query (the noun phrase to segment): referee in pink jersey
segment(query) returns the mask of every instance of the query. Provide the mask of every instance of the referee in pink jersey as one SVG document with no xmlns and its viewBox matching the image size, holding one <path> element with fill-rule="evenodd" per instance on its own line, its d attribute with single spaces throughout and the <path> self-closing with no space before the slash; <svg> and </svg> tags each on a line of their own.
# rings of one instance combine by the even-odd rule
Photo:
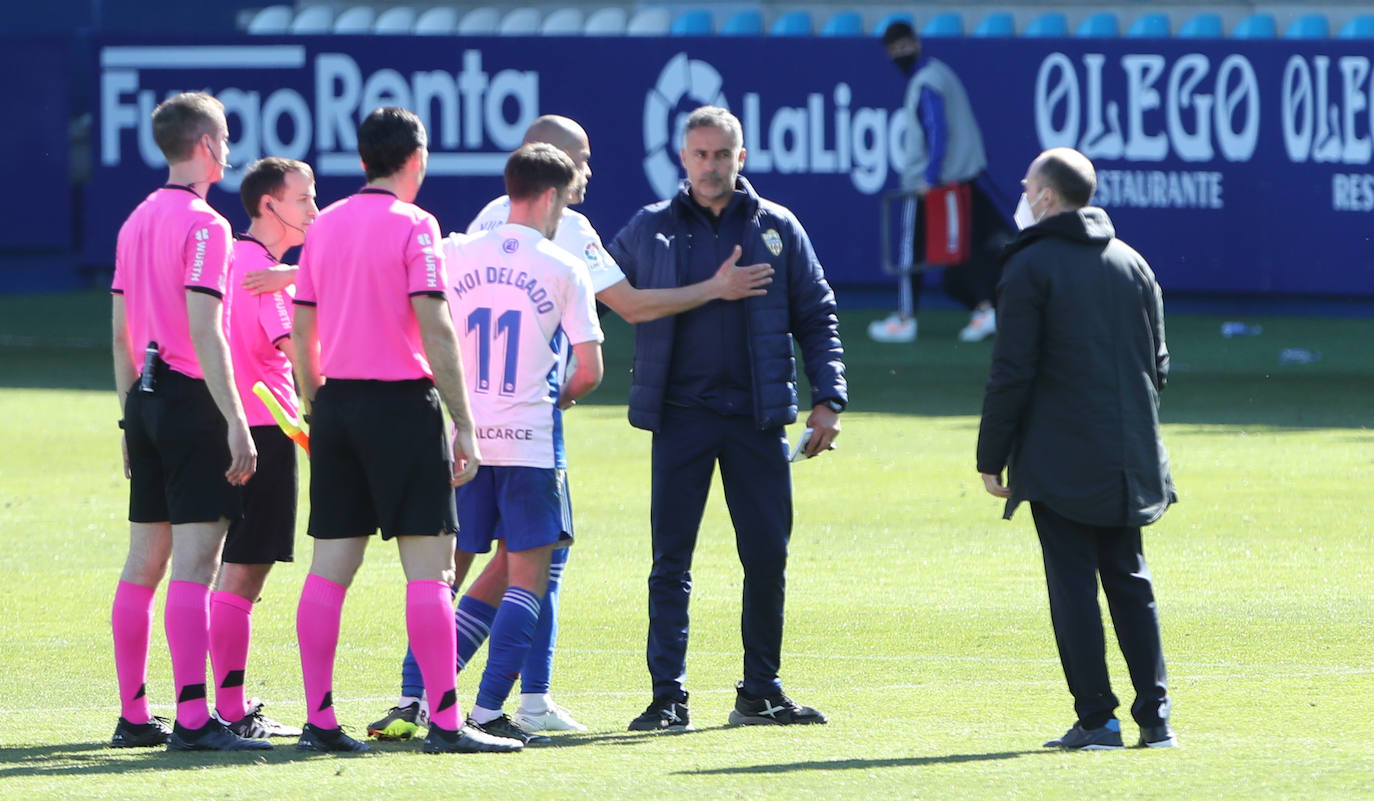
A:
<svg viewBox="0 0 1374 801">
<path fill-rule="evenodd" d="M 211 718 L 206 697 L 205 666 L 208 652 L 209 596 L 229 520 L 240 517 L 239 489 L 255 472 L 257 454 L 233 380 L 221 309 L 231 251 L 230 226 L 203 198 L 210 185 L 222 179 L 228 160 L 228 129 L 222 103 L 206 93 L 182 93 L 157 106 L 152 115 L 154 139 L 169 163 L 168 183 L 151 194 L 133 211 L 119 232 L 112 294 L 113 367 L 122 415 L 126 477 L 130 478 L 130 548 L 113 603 L 111 623 L 122 712 L 110 744 L 115 748 L 166 745 L 172 750 L 232 750 L 271 749 L 267 741 L 244 739 Z M 176 692 L 175 726 L 151 715 L 145 687 L 154 592 L 171 561 L 171 578 L 166 595 L 165 624 Z"/>
<path fill-rule="evenodd" d="M 473 479 L 480 461 L 455 333 L 446 300 L 447 280 L 436 219 L 413 203 L 423 181 L 428 158 L 427 134 L 418 116 L 404 109 L 389 106 L 372 111 L 358 127 L 357 141 L 368 184 L 362 190 L 327 207 L 314 222 L 301 255 L 292 336 L 305 409 L 310 416 L 312 436 L 309 535 L 315 539 L 313 558 L 298 607 L 297 624 L 308 716 L 297 747 L 305 751 L 364 752 L 371 747 L 345 734 L 336 719 L 332 696 L 333 672 L 344 596 L 363 558 L 369 537 L 380 528 L 383 539 L 397 539 L 407 582 L 406 605 L 407 631 L 429 693 L 430 730 L 423 747 L 429 753 L 520 750 L 524 743 L 463 727 L 456 694 L 456 639 L 451 591 L 457 518 L 452 488 Z M 441 400 L 454 422 L 451 452 L 444 431 Z"/>
</svg>

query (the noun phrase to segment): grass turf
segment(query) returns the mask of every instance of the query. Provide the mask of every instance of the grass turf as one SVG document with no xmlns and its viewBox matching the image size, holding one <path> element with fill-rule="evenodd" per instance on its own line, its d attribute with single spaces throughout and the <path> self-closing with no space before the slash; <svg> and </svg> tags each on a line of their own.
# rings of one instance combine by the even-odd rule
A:
<svg viewBox="0 0 1374 801">
<path fill-rule="evenodd" d="M 552 798 L 590 797 L 1032 799 L 1068 796 L 1167 799 L 1374 799 L 1374 690 L 1369 641 L 1374 556 L 1368 514 L 1373 384 L 1365 321 L 1269 318 L 1258 338 L 1222 340 L 1214 316 L 1169 318 L 1175 369 L 1161 412 L 1183 502 L 1147 532 L 1146 547 L 1156 577 L 1181 748 L 1172 752 L 1046 753 L 1038 745 L 1067 728 L 1074 718 L 1051 639 L 1037 544 L 1025 509 L 1007 524 L 973 470 L 973 446 L 989 346 L 956 344 L 957 315 L 923 314 L 921 342 L 913 346 L 873 346 L 860 333 L 873 312 L 842 311 L 854 399 L 837 452 L 795 467 L 796 503 L 783 674 L 789 693 L 831 714 L 829 726 L 798 729 L 724 728 L 741 659 L 738 630 L 740 575 L 722 497 L 714 493 L 697 548 L 689 684 L 697 733 L 673 737 L 627 733 L 624 726 L 650 699 L 643 665 L 649 437 L 624 421 L 630 330 L 608 321 L 608 379 L 596 397 L 570 414 L 568 430 L 580 538 L 566 578 L 555 695 L 593 730 L 555 737 L 555 746 L 513 756 L 427 757 L 413 744 L 385 745 L 370 759 L 303 756 L 288 746 L 257 755 L 175 754 L 105 749 L 117 713 L 107 610 L 127 541 L 114 395 L 109 390 L 107 299 L 98 294 L 0 300 L 0 643 L 0 798 L 132 798 L 154 793 L 221 799 L 405 797 Z M 356 732 L 393 704 L 404 641 L 402 578 L 394 546 L 375 542 L 347 603 L 335 682 L 340 718 Z M 294 635 L 294 610 L 311 544 L 301 535 L 297 563 L 278 567 L 257 609 L 248 691 L 271 701 L 268 714 L 298 724 L 304 713 Z M 171 682 L 158 603 L 148 683 L 157 712 L 170 713 Z M 1277 365 L 1283 347 L 1320 350 L 1316 365 Z M 1130 684 L 1114 646 L 1108 651 L 1118 693 L 1129 706 Z M 481 661 L 459 680 L 463 702 L 470 705 Z"/>
</svg>

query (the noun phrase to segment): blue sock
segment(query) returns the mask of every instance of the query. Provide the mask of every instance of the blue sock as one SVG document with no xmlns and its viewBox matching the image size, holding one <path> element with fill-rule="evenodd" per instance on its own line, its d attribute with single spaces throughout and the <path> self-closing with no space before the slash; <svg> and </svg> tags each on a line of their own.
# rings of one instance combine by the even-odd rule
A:
<svg viewBox="0 0 1374 801">
<path fill-rule="evenodd" d="M 491 645 L 487 662 L 479 687 L 476 705 L 492 710 L 499 710 L 508 696 L 528 653 L 539 617 L 540 600 L 534 593 L 519 587 L 508 587 L 498 608 L 491 629 Z"/>
<path fill-rule="evenodd" d="M 543 694 L 549 692 L 558 626 L 558 602 L 561 577 L 571 548 L 561 548 L 553 551 L 546 594 L 541 606 L 539 618 L 530 649 L 521 673 L 522 694 Z"/>
<path fill-rule="evenodd" d="M 460 599 L 455 612 L 455 622 L 458 636 L 457 657 L 457 667 L 461 671 L 489 636 L 493 622 L 497 615 L 497 608 L 475 598 L 465 595 Z"/>
</svg>

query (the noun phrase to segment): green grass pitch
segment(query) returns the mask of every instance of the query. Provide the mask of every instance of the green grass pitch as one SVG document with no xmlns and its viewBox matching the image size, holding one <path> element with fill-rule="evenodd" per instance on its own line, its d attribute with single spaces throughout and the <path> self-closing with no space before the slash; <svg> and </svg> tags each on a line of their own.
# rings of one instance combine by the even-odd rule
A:
<svg viewBox="0 0 1374 801">
<path fill-rule="evenodd" d="M 695 733 L 676 736 L 630 734 L 624 728 L 650 699 L 643 654 L 648 543 L 649 436 L 624 421 L 630 329 L 608 319 L 608 378 L 599 393 L 567 417 L 579 538 L 567 575 L 554 694 L 592 729 L 520 755 L 426 757 L 415 743 L 383 746 L 368 759 L 300 755 L 289 744 L 265 755 L 199 755 L 105 748 L 118 712 L 107 617 L 127 539 L 114 393 L 109 389 L 108 302 L 102 293 L 0 300 L 0 799 L 379 799 L 732 798 L 765 799 L 1374 799 L 1373 544 L 1370 520 L 1374 383 L 1369 321 L 1266 318 L 1262 337 L 1222 340 L 1217 317 L 1173 315 L 1168 322 L 1175 367 L 1161 410 L 1182 502 L 1146 533 L 1146 551 L 1156 578 L 1181 749 L 1060 754 L 1039 747 L 1074 720 L 1050 633 L 1038 546 L 1026 510 L 1008 524 L 974 472 L 973 452 L 989 346 L 956 344 L 957 314 L 927 313 L 916 346 L 874 346 L 861 335 L 873 312 L 842 309 L 853 398 L 836 451 L 794 469 L 796 507 L 782 676 L 790 694 L 831 714 L 829 726 L 798 729 L 726 728 L 742 658 L 738 632 L 740 573 L 721 493 L 713 496 L 697 548 L 689 672 Z M 392 705 L 404 646 L 403 581 L 394 546 L 377 541 L 346 603 L 335 690 L 341 720 L 356 732 Z M 248 691 L 269 701 L 269 714 L 299 725 L 304 715 L 293 613 L 311 549 L 302 533 L 296 563 L 278 567 L 257 609 Z M 149 684 L 156 711 L 169 715 L 172 690 L 158 596 Z M 1284 346 L 1322 351 L 1316 365 L 1278 365 Z M 1129 705 L 1130 684 L 1113 642 L 1108 653 L 1118 695 Z M 480 662 L 460 677 L 460 698 L 471 704 Z"/>
</svg>

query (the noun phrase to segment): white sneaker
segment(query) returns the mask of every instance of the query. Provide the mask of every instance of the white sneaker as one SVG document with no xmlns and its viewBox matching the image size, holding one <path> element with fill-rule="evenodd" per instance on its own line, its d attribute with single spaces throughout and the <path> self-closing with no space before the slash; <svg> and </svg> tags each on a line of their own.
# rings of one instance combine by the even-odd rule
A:
<svg viewBox="0 0 1374 801">
<path fill-rule="evenodd" d="M 528 710 L 523 706 L 519 708 L 513 718 L 516 725 L 529 732 L 550 731 L 587 731 L 588 727 L 573 719 L 568 710 L 549 700 L 546 709 L 540 711 Z"/>
<path fill-rule="evenodd" d="M 894 313 L 888 317 L 871 322 L 868 327 L 869 337 L 876 342 L 887 343 L 906 343 L 915 341 L 917 337 L 917 322 L 915 318 L 903 319 L 898 313 Z"/>
<path fill-rule="evenodd" d="M 958 337 L 959 342 L 979 342 L 996 333 L 996 313 L 993 308 L 981 311 L 974 311 L 967 326 L 959 332 Z"/>
</svg>

